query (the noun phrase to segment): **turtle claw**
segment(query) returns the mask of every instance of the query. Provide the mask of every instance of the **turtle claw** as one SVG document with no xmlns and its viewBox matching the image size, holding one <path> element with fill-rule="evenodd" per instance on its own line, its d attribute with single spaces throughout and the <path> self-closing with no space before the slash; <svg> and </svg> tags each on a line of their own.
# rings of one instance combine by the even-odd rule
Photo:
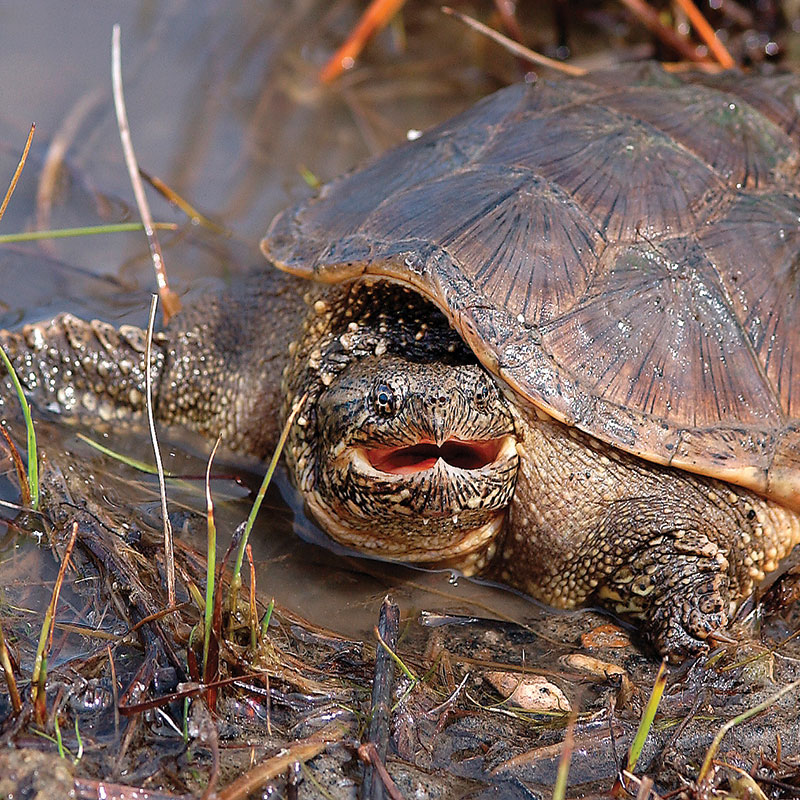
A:
<svg viewBox="0 0 800 800">
<path fill-rule="evenodd" d="M 673 662 L 678 662 L 687 657 L 699 655 L 708 651 L 715 641 L 731 641 L 723 632 L 728 623 L 723 587 L 716 584 L 728 582 L 718 580 L 723 577 L 718 574 L 708 580 L 709 576 L 702 576 L 705 586 L 686 586 L 682 584 L 654 600 L 647 618 L 651 624 L 650 638 L 659 653 Z M 710 592 L 709 582 L 714 587 Z"/>
</svg>

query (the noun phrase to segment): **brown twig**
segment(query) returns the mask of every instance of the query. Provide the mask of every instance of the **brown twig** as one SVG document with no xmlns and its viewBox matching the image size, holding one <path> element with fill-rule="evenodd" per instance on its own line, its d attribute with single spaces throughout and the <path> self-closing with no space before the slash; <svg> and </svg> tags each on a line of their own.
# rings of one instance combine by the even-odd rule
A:
<svg viewBox="0 0 800 800">
<path fill-rule="evenodd" d="M 22 155 L 0 206 L 0 220 L 2 220 L 7 207 L 16 187 L 17 183 L 25 164 L 30 148 L 35 131 L 35 123 L 32 123 Z"/>
<path fill-rule="evenodd" d="M 210 683 L 195 683 L 183 682 L 180 690 L 137 703 L 126 703 L 126 699 L 131 691 L 127 691 L 120 704 L 120 710 L 123 715 L 134 716 L 153 709 L 162 707 L 174 702 L 197 696 L 206 693 L 211 689 L 217 689 L 229 685 L 242 686 L 246 687 L 245 681 L 262 677 L 264 673 L 256 672 L 251 674 L 235 676 L 217 680 Z"/>
<path fill-rule="evenodd" d="M 394 683 L 394 661 L 388 650 L 395 651 L 399 627 L 399 608 L 387 595 L 381 606 L 378 625 L 379 639 L 385 646 L 377 648 L 372 693 L 370 723 L 366 747 L 372 747 L 369 751 L 371 755 L 366 761 L 363 780 L 359 794 L 360 800 L 383 800 L 385 787 L 392 794 L 386 783 L 383 766 L 388 750 L 392 691 Z M 380 780 L 376 780 L 376 770 Z"/>
<path fill-rule="evenodd" d="M 549 58 L 518 43 L 469 16 L 444 5 L 440 10 L 447 15 L 454 17 L 468 26 L 498 43 L 514 55 L 539 66 L 555 70 L 567 75 L 578 77 L 587 74 L 585 69 L 553 59 Z"/>
<path fill-rule="evenodd" d="M 733 69 L 736 65 L 734 60 L 730 53 L 718 37 L 711 26 L 692 0 L 676 0 L 677 4 L 687 15 L 694 29 L 707 46 L 709 50 L 724 69 Z"/>
<path fill-rule="evenodd" d="M 385 790 L 391 800 L 405 800 L 385 766 L 384 761 L 378 753 L 377 748 L 373 742 L 368 742 L 358 747 L 358 755 L 361 760 L 368 765 L 368 770 L 374 769 L 380 778 L 380 782 L 372 780 L 373 792 L 371 797 L 378 798 L 383 798 Z M 375 787 L 379 787 L 376 794 Z"/>
<path fill-rule="evenodd" d="M 36 230 L 48 230 L 51 226 L 51 213 L 57 182 L 67 153 L 87 116 L 102 102 L 106 100 L 107 89 L 98 88 L 82 96 L 69 111 L 61 124 L 59 129 L 49 142 L 39 175 L 36 193 Z M 45 245 L 48 249 L 53 250 L 52 241 Z"/>
<path fill-rule="evenodd" d="M 28 481 L 25 467 L 18 449 L 4 426 L 0 425 L 0 433 L 6 440 L 17 475 L 22 499 L 22 504 L 29 507 L 31 500 L 30 487 Z"/>
<path fill-rule="evenodd" d="M 117 23 L 112 29 L 112 86 L 118 126 L 127 169 L 136 201 L 145 231 L 155 272 L 157 286 L 162 302 L 165 323 L 180 310 L 181 305 L 178 296 L 169 288 L 162 252 L 155 231 L 152 217 L 141 179 L 130 133 L 123 91 L 121 67 L 120 34 L 120 27 Z"/>
<path fill-rule="evenodd" d="M 104 780 L 98 780 L 75 776 L 74 783 L 75 800 L 99 800 L 103 798 L 107 800 L 192 800 L 193 795 L 178 795 L 151 789 L 143 790 L 137 787 L 123 784 L 118 784 Z"/>
<path fill-rule="evenodd" d="M 233 232 L 219 223 L 211 219 L 202 213 L 178 193 L 157 176 L 150 174 L 139 166 L 139 174 L 145 180 L 171 204 L 177 207 L 189 218 L 193 225 L 201 225 L 216 234 L 229 238 L 233 237 Z"/>
<path fill-rule="evenodd" d="M 512 757 L 494 767 L 490 771 L 489 775 L 501 775 L 510 771 L 536 764 L 544 760 L 550 760 L 556 757 L 560 757 L 563 751 L 563 742 L 546 745 L 541 745 Z M 609 732 L 602 730 L 596 730 L 576 740 L 574 750 L 585 750 L 591 752 L 606 746 L 610 739 Z M 621 734 L 623 730 L 621 724 L 613 729 L 616 735 Z"/>
<path fill-rule="evenodd" d="M 323 751 L 330 743 L 340 740 L 346 728 L 339 723 L 327 726 L 310 737 L 294 742 L 275 756 L 266 760 L 249 771 L 217 793 L 218 800 L 243 800 L 266 782 L 281 774 L 286 768 L 295 763 L 308 761 Z"/>
<path fill-rule="evenodd" d="M 22 708 L 22 703 L 17 686 L 10 657 L 8 651 L 1 623 L 0 624 L 0 664 L 4 673 L 9 695 L 12 705 L 15 714 L 19 714 Z"/>
<path fill-rule="evenodd" d="M 55 582 L 49 606 L 45 614 L 42 629 L 33 667 L 31 679 L 32 699 L 37 720 L 41 724 L 43 720 L 45 697 L 44 686 L 46 671 L 47 655 L 51 647 L 54 628 L 54 623 L 58 600 L 66 571 L 77 538 L 78 526 L 77 520 L 73 526 Z"/>
<path fill-rule="evenodd" d="M 686 60 L 701 63 L 710 63 L 706 57 L 698 54 L 696 48 L 689 42 L 681 37 L 671 28 L 661 22 L 656 11 L 643 0 L 620 0 L 624 5 L 660 40 L 678 53 Z"/>
<path fill-rule="evenodd" d="M 142 618 L 127 630 L 122 638 L 130 636 L 144 626 L 150 623 L 155 622 L 171 614 L 191 607 L 191 603 L 188 602 L 161 609 Z"/>
<path fill-rule="evenodd" d="M 510 38 L 521 43 L 524 37 L 521 27 L 515 15 L 517 6 L 516 0 L 494 0 L 494 5 L 503 26 Z"/>
</svg>

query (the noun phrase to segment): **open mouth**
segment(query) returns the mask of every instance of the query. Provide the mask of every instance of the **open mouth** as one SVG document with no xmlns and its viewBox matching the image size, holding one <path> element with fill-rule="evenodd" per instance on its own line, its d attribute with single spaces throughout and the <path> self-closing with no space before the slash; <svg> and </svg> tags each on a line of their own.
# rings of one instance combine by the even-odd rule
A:
<svg viewBox="0 0 800 800">
<path fill-rule="evenodd" d="M 363 452 L 374 469 L 387 473 L 398 475 L 407 475 L 431 469 L 440 458 L 451 466 L 464 470 L 475 470 L 480 469 L 496 461 L 505 442 L 505 437 L 497 439 L 472 441 L 449 440 L 438 446 L 431 442 L 419 443 L 411 446 L 367 449 Z"/>
</svg>

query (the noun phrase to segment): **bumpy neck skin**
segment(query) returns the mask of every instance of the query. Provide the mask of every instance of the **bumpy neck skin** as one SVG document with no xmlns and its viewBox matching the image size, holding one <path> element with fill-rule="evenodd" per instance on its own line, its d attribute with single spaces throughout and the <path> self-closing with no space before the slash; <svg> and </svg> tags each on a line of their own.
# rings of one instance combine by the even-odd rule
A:
<svg viewBox="0 0 800 800">
<path fill-rule="evenodd" d="M 168 344 L 158 390 L 158 415 L 165 421 L 182 424 L 214 438 L 221 433 L 227 447 L 264 458 L 272 454 L 281 430 L 283 401 L 281 379 L 289 361 L 289 344 L 301 331 L 309 312 L 307 291 L 315 289 L 307 282 L 273 270 L 253 274 L 221 295 L 208 296 L 176 317 L 167 330 Z"/>
</svg>

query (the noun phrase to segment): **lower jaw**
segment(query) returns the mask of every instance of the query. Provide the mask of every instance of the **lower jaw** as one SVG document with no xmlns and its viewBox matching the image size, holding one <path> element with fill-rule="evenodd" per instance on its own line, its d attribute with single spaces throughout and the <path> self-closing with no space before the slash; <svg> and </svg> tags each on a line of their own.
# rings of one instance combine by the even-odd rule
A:
<svg viewBox="0 0 800 800">
<path fill-rule="evenodd" d="M 412 563 L 438 568 L 455 568 L 466 576 L 479 574 L 494 556 L 494 542 L 505 526 L 506 514 L 501 510 L 484 523 L 471 528 L 452 530 L 449 537 L 435 531 L 439 519 L 424 524 L 425 517 L 397 516 L 390 520 L 390 514 L 367 525 L 364 520 L 354 520 L 352 525 L 346 525 L 340 516 L 314 498 L 306 498 L 307 505 L 318 525 L 337 543 L 373 557 Z M 396 539 L 384 533 L 391 525 L 391 521 L 396 521 L 398 533 Z M 434 546 L 435 538 L 447 540 Z M 443 519 L 453 518 L 451 513 Z M 383 533 L 375 533 L 382 529 Z"/>
</svg>

